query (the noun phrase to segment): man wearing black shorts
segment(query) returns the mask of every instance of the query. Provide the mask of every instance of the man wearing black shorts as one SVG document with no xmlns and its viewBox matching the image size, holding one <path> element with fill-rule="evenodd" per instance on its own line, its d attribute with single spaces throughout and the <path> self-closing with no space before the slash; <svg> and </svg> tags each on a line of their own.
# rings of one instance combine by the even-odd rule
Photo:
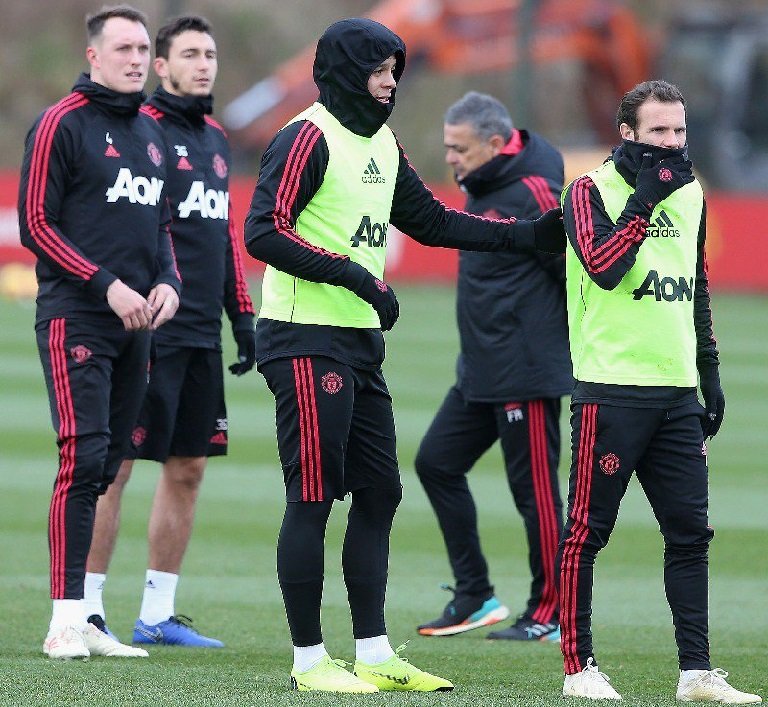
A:
<svg viewBox="0 0 768 707">
<path fill-rule="evenodd" d="M 182 561 L 192 533 L 196 502 L 208 457 L 226 454 L 228 424 L 224 396 L 221 345 L 221 313 L 226 309 L 238 347 L 239 361 L 229 368 L 238 376 L 252 369 L 255 359 L 253 315 L 229 201 L 229 171 L 231 162 L 228 141 L 221 127 L 209 117 L 213 104 L 212 91 L 217 71 L 216 45 L 207 21 L 195 15 L 175 19 L 158 30 L 154 68 L 162 82 L 142 110 L 162 126 L 169 156 L 168 187 L 175 251 L 185 288 L 175 320 L 155 336 L 157 352 L 144 405 L 133 433 L 134 457 L 163 463 L 149 522 L 149 560 L 142 603 L 133 634 L 133 643 L 215 648 L 224 646 L 220 640 L 203 636 L 192 627 L 188 618 L 175 614 L 175 595 Z M 125 460 L 115 482 L 99 503 L 86 583 L 86 599 L 90 613 L 105 621 L 102 591 L 118 531 L 121 495 L 133 467 L 133 458 Z"/>
<path fill-rule="evenodd" d="M 37 341 L 46 380 L 59 450 L 59 465 L 49 513 L 52 617 L 43 649 L 50 658 L 69 659 L 99 655 L 133 657 L 147 655 L 146 651 L 120 644 L 95 622 L 88 622 L 83 597 L 86 560 L 91 542 L 97 497 L 108 488 L 129 448 L 131 432 L 146 388 L 151 332 L 169 320 L 177 309 L 180 284 L 171 249 L 165 188 L 167 160 L 162 132 L 155 121 L 139 112 L 148 69 L 150 48 L 145 16 L 130 7 L 106 8 L 86 20 L 88 44 L 86 54 L 91 72 L 80 76 L 72 93 L 40 115 L 27 137 L 20 184 L 19 209 L 21 241 L 37 255 Z"/>
</svg>

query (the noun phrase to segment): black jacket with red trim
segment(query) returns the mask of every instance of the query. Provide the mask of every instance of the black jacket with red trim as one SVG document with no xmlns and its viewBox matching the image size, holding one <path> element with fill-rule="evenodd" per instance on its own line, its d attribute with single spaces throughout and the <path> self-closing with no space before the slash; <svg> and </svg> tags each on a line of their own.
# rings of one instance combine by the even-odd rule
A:
<svg viewBox="0 0 768 707">
<path fill-rule="evenodd" d="M 21 173 L 18 207 L 21 243 L 37 255 L 36 275 L 38 280 L 37 323 L 56 317 L 83 318 L 98 316 L 123 326 L 105 300 L 109 285 L 118 278 L 145 298 L 153 287 L 163 282 L 181 291 L 180 279 L 174 261 L 168 225 L 170 220 L 165 187 L 167 158 L 162 133 L 156 121 L 139 112 L 144 93 L 121 94 L 91 81 L 87 74 L 81 74 L 70 95 L 45 111 L 36 121 L 27 135 Z"/>
<path fill-rule="evenodd" d="M 457 386 L 468 401 L 501 402 L 559 397 L 571 392 L 573 385 L 568 339 L 565 293 L 565 256 L 540 253 L 489 253 L 460 251 L 457 290 L 457 316 L 461 347 L 457 365 Z M 557 205 L 563 182 L 563 157 L 553 146 L 539 135 L 522 130 L 516 132 L 500 154 L 465 176 L 460 185 L 467 195 L 465 210 L 491 218 L 515 218 L 531 220 Z"/>
<path fill-rule="evenodd" d="M 615 223 L 610 218 L 597 188 L 588 176 L 584 175 L 573 182 L 566 190 L 563 207 L 563 219 L 568 237 L 587 275 L 602 289 L 614 289 L 636 261 L 637 254 L 646 237 L 652 211 L 642 200 L 633 194 L 629 197 L 624 210 Z M 578 403 L 608 403 L 616 405 L 653 407 L 687 404 L 696 400 L 696 388 L 683 388 L 667 386 L 628 386 L 576 381 L 573 400 Z M 706 201 L 699 222 L 698 248 L 694 297 L 694 324 L 697 341 L 697 366 L 718 366 L 719 356 L 713 332 L 705 249 L 706 235 Z M 628 184 L 634 188 L 643 155 L 651 149 L 648 145 L 625 140 L 611 155 L 617 170 Z M 652 148 L 660 160 L 664 156 L 662 148 Z M 574 202 L 578 203 L 580 218 L 575 215 Z"/>
<path fill-rule="evenodd" d="M 246 250 L 255 258 L 302 279 L 352 288 L 359 284 L 359 275 L 348 258 L 310 245 L 294 230 L 298 216 L 321 186 L 328 163 L 328 146 L 320 130 L 308 121 L 296 121 L 279 131 L 262 157 L 258 183 L 245 224 Z M 375 100 L 367 90 L 367 81 L 374 69 L 390 56 L 396 56 L 395 79 L 399 79 L 405 65 L 405 47 L 400 38 L 384 26 L 372 20 L 355 18 L 334 23 L 319 40 L 313 74 L 320 93 L 319 101 L 345 128 L 358 135 L 371 136 L 384 124 L 394 104 L 394 94 L 387 106 Z M 493 221 L 446 208 L 421 181 L 398 142 L 399 163 L 390 215 L 390 223 L 424 245 L 492 251 L 533 248 L 533 226 L 528 222 L 511 226 L 510 222 Z M 378 368 L 385 357 L 382 330 L 298 324 L 259 319 L 257 323 L 257 360 L 260 364 L 270 359 L 304 354 L 325 355 L 357 367 Z"/>
<path fill-rule="evenodd" d="M 167 191 L 172 217 L 171 230 L 178 267 L 185 287 L 175 317 L 156 332 L 158 342 L 176 345 L 221 349 L 221 308 L 226 310 L 234 331 L 253 329 L 254 312 L 247 285 L 229 194 L 230 147 L 224 129 L 210 117 L 213 101 L 212 97 L 174 96 L 159 86 L 141 110 L 159 122 L 164 132 L 168 155 Z"/>
</svg>

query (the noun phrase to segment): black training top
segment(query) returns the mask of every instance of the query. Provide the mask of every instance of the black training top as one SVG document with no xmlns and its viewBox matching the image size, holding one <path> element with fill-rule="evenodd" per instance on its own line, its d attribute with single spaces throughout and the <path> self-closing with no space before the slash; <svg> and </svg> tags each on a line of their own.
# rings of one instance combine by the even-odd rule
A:
<svg viewBox="0 0 768 707">
<path fill-rule="evenodd" d="M 165 190 L 167 158 L 163 136 L 157 122 L 139 112 L 144 93 L 121 94 L 91 81 L 87 74 L 81 74 L 72 93 L 45 111 L 35 122 L 27 136 L 21 174 L 18 206 L 21 242 L 37 256 L 36 272 L 38 281 L 37 323 L 56 317 L 81 318 L 99 317 L 123 325 L 106 302 L 106 290 L 116 278 L 146 297 L 154 286 L 164 282 L 181 291 L 180 279 L 173 258 L 168 224 L 170 219 Z"/>
<path fill-rule="evenodd" d="M 585 262 L 581 246 L 583 242 L 593 242 L 599 238 L 600 246 L 614 242 L 621 245 L 611 263 L 594 276 L 601 286 L 615 286 L 633 265 L 644 237 L 627 244 L 626 236 L 627 222 L 636 218 L 644 232 L 650 225 L 651 210 L 638 198 L 630 197 L 620 220 L 615 225 L 608 215 L 597 187 L 592 184 L 588 190 L 588 218 L 576 219 L 571 192 L 575 182 L 568 187 L 564 201 L 563 218 L 570 241 L 578 257 Z M 684 388 L 669 386 L 633 386 L 577 381 L 572 399 L 578 403 L 598 403 L 637 407 L 681 406 L 696 400 L 696 388 Z M 698 250 L 694 296 L 694 325 L 697 342 L 697 367 L 718 366 L 719 357 L 713 332 L 708 280 L 705 255 L 706 225 L 706 205 L 705 201 L 699 225 Z M 628 184 L 634 188 L 643 155 L 650 150 L 648 145 L 625 140 L 611 155 L 617 170 Z M 654 148 L 662 153 L 664 148 Z"/>
<path fill-rule="evenodd" d="M 482 402 L 502 402 L 560 397 L 571 392 L 573 386 L 568 338 L 565 292 L 565 256 L 540 253 L 485 253 L 461 251 L 457 290 L 457 313 L 461 350 L 457 363 L 457 386 L 466 400 Z M 559 152 L 541 136 L 521 130 L 515 131 L 501 153 L 465 176 L 460 185 L 467 194 L 466 211 L 487 217 L 533 219 L 557 205 L 563 183 L 563 159 Z"/>
<path fill-rule="evenodd" d="M 235 330 L 253 328 L 253 307 L 248 291 L 229 194 L 230 149 L 226 135 L 220 125 L 209 117 L 214 100 L 210 97 L 176 96 L 158 87 L 142 110 L 159 122 L 164 132 L 168 155 L 167 190 L 172 216 L 171 230 L 177 263 L 185 288 L 175 317 L 157 331 L 157 340 L 167 344 L 221 349 L 221 317 L 223 306 Z"/>
<path fill-rule="evenodd" d="M 328 163 L 328 146 L 321 133 L 308 148 L 306 121 L 296 121 L 279 131 L 263 155 L 258 183 L 245 224 L 245 241 L 248 252 L 254 257 L 295 276 L 310 281 L 352 287 L 350 260 L 309 245 L 295 230 L 296 219 L 321 186 Z M 374 69 L 390 56 L 396 56 L 395 79 L 399 78 L 404 68 L 405 48 L 399 37 L 381 24 L 365 19 L 348 19 L 333 24 L 319 40 L 313 73 L 320 92 L 319 100 L 344 127 L 358 135 L 371 136 L 384 124 L 394 104 L 394 96 L 387 106 L 378 102 L 368 92 L 367 81 Z M 533 225 L 527 222 L 510 227 L 512 221 L 493 221 L 446 208 L 422 182 L 398 143 L 399 163 L 390 215 L 390 223 L 424 245 L 493 251 L 533 249 Z M 257 323 L 257 360 L 261 363 L 274 358 L 302 355 L 325 355 L 352 366 L 377 369 L 385 357 L 382 330 L 300 324 L 261 319 Z M 276 229 L 276 220 L 290 225 L 290 235 Z"/>
</svg>

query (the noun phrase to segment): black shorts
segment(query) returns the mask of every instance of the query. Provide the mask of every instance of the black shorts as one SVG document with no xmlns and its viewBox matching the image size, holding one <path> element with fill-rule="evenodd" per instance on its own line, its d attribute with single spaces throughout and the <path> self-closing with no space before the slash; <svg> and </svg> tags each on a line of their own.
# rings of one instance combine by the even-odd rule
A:
<svg viewBox="0 0 768 707">
<path fill-rule="evenodd" d="M 396 451 L 395 429 L 391 398 L 381 371 L 369 371 L 351 367 L 326 357 L 309 356 L 271 360 L 258 367 L 276 399 L 276 422 L 278 446 L 288 501 L 320 501 L 343 498 L 347 493 L 363 488 L 397 489 L 401 487 Z"/>
<path fill-rule="evenodd" d="M 128 457 L 165 462 L 170 456 L 203 457 L 226 455 L 228 442 L 228 425 L 225 401 L 221 351 L 211 349 L 170 346 L 158 342 L 156 358 L 151 368 L 149 384 L 142 409 L 132 435 L 133 453 Z"/>
</svg>

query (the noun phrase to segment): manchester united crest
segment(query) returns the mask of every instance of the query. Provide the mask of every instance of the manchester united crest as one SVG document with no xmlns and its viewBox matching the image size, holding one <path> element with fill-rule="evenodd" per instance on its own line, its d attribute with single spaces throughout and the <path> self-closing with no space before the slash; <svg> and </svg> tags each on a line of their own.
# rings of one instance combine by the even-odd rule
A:
<svg viewBox="0 0 768 707">
<path fill-rule="evenodd" d="M 162 164 L 163 160 L 162 152 L 159 149 L 153 142 L 150 142 L 147 147 L 147 152 L 150 159 L 154 165 L 158 167 Z"/>
<path fill-rule="evenodd" d="M 228 172 L 228 167 L 226 162 L 223 157 L 217 153 L 213 156 L 213 161 L 212 163 L 214 171 L 219 178 L 223 179 L 227 176 Z"/>
<path fill-rule="evenodd" d="M 91 357 L 92 353 L 90 349 L 83 345 L 77 345 L 70 349 L 70 353 L 73 359 L 76 363 L 81 364 L 88 360 Z"/>
<path fill-rule="evenodd" d="M 131 440 L 134 446 L 137 447 L 141 446 L 144 442 L 146 440 L 147 432 L 145 428 L 138 426 L 133 430 Z"/>
<path fill-rule="evenodd" d="M 321 377 L 321 385 L 323 390 L 327 393 L 332 395 L 338 393 L 343 386 L 343 380 L 341 376 L 334 372 L 329 372 Z"/>
<path fill-rule="evenodd" d="M 602 456 L 599 461 L 599 465 L 602 472 L 610 477 L 620 469 L 620 461 L 617 455 L 613 453 L 609 453 Z"/>
</svg>

